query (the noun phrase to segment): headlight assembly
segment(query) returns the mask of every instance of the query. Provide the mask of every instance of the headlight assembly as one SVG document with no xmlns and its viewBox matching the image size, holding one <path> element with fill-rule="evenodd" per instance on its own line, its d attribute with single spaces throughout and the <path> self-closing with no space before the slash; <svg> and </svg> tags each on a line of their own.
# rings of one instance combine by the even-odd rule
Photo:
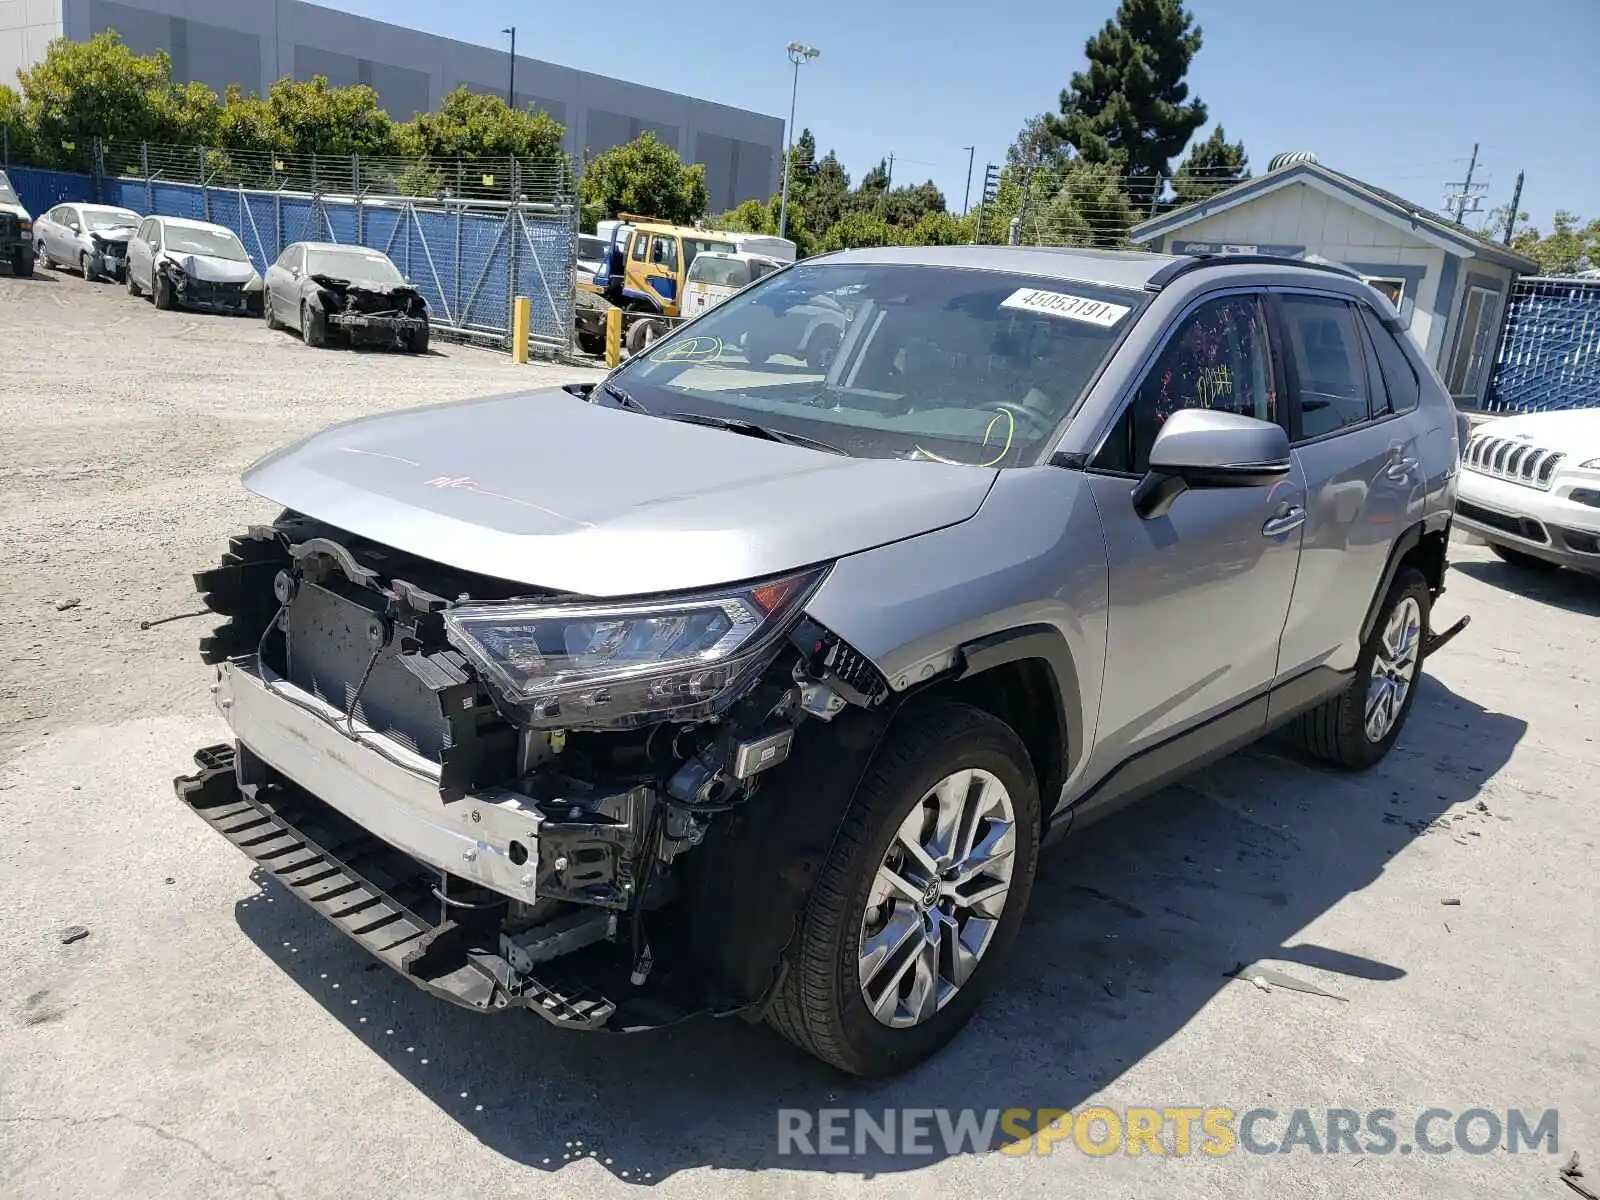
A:
<svg viewBox="0 0 1600 1200">
<path fill-rule="evenodd" d="M 824 575 L 821 568 L 688 597 L 615 603 L 490 603 L 461 605 L 443 614 L 447 636 L 503 697 L 541 724 L 638 724 L 669 718 L 693 719 L 714 712 L 750 674 L 764 668 Z"/>
</svg>

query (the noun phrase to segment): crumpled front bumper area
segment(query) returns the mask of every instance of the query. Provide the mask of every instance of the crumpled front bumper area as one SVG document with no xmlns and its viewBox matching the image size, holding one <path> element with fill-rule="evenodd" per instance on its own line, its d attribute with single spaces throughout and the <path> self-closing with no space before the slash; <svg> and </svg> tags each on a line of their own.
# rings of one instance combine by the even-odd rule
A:
<svg viewBox="0 0 1600 1200">
<path fill-rule="evenodd" d="M 595 990 L 594 980 L 608 975 L 599 946 L 542 966 L 537 980 L 518 971 L 494 948 L 506 901 L 478 887 L 451 893 L 448 877 L 396 850 L 309 793 L 288 782 L 240 784 L 236 747 L 223 743 L 196 752 L 197 773 L 174 780 L 177 794 L 192 810 L 336 928 L 426 992 L 481 1013 L 522 1006 L 553 1023 L 575 1029 L 628 1028 L 667 1023 L 649 1020 L 649 1013 L 618 1016 L 618 1005 Z"/>
</svg>

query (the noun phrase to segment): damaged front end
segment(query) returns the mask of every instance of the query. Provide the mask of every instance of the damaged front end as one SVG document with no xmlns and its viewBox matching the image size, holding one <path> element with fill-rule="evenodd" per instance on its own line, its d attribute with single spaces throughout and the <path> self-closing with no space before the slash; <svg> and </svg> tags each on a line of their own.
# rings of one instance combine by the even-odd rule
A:
<svg viewBox="0 0 1600 1200">
<path fill-rule="evenodd" d="M 408 349 L 428 326 L 427 305 L 419 291 L 409 285 L 356 282 L 323 274 L 310 276 L 317 289 L 317 301 L 330 329 L 343 332 L 353 343 L 385 345 Z"/>
<path fill-rule="evenodd" d="M 569 1028 L 638 1029 L 759 1004 L 850 787 L 830 785 L 825 767 L 799 781 L 780 767 L 799 748 L 828 767 L 869 747 L 871 736 L 837 718 L 847 709 L 880 710 L 890 690 L 872 666 L 803 614 L 826 571 L 819 568 L 702 594 L 610 604 L 546 594 L 445 568 L 292 514 L 235 538 L 222 564 L 195 577 L 209 607 L 229 619 L 201 647 L 219 673 L 212 692 L 237 741 L 198 753 L 199 772 L 175 781 L 180 797 L 206 821 L 352 938 L 426 990 L 479 1011 L 523 1006 Z M 753 803 L 772 781 L 799 794 L 776 806 Z M 796 805 L 812 787 L 829 793 Z"/>
</svg>

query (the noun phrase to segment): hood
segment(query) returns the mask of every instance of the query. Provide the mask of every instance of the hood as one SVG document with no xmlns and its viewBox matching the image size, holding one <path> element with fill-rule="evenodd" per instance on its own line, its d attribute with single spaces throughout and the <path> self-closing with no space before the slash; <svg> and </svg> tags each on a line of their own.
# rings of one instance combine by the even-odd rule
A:
<svg viewBox="0 0 1600 1200">
<path fill-rule="evenodd" d="M 695 589 L 779 573 L 921 534 L 974 516 L 997 475 L 994 469 L 897 460 L 855 459 L 591 404 L 562 390 L 487 398 L 350 421 L 264 457 L 245 472 L 244 483 L 255 494 L 366 538 L 470 572 L 541 588 L 605 597 Z"/>
<path fill-rule="evenodd" d="M 192 278 L 215 283 L 247 283 L 256 277 L 256 273 L 251 263 L 205 255 L 170 252 L 166 256 L 177 264 Z"/>
<path fill-rule="evenodd" d="M 115 242 L 127 242 L 133 237 L 137 230 L 138 226 L 134 224 L 105 227 L 98 230 L 90 231 L 90 236 L 104 241 Z"/>
<path fill-rule="evenodd" d="M 29 213 L 21 204 L 13 204 L 0 201 L 0 213 L 10 214 L 25 220 L 32 220 Z"/>
<path fill-rule="evenodd" d="M 1600 409 L 1575 409 L 1554 412 L 1521 414 L 1483 422 L 1474 429 L 1474 435 L 1485 434 L 1491 436 L 1525 439 L 1533 444 L 1565 453 L 1572 465 L 1600 457 Z"/>
<path fill-rule="evenodd" d="M 421 295 L 413 286 L 403 281 L 391 284 L 371 281 L 354 281 L 332 275 L 318 273 L 309 277 L 320 286 L 335 291 L 357 296 L 371 296 L 391 298 L 417 298 Z"/>
</svg>

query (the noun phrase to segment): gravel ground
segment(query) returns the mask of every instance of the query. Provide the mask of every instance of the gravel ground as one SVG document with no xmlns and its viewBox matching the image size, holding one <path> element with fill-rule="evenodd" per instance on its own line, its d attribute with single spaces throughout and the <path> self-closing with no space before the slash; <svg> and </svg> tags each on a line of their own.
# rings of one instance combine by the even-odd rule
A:
<svg viewBox="0 0 1600 1200">
<path fill-rule="evenodd" d="M 949 1051 L 904 1079 L 873 1085 L 846 1082 L 742 1021 L 704 1022 L 631 1038 L 562 1034 L 524 1017 L 478 1018 L 430 1000 L 370 962 L 179 806 L 169 784 L 197 747 L 222 737 L 193 648 L 200 620 L 140 630 L 139 621 L 191 610 L 188 572 L 211 561 L 229 532 L 271 512 L 238 491 L 238 471 L 262 450 L 344 416 L 574 376 L 448 346 L 426 359 L 309 350 L 252 322 L 156 313 L 110 289 L 49 272 L 30 282 L 0 278 L 0 412 L 8 452 L 0 463 L 0 532 L 8 603 L 0 613 L 0 816 L 0 945 L 0 1194 L 27 1197 L 603 1196 L 643 1184 L 667 1196 L 1194 1196 L 1572 1197 L 1556 1174 L 1574 1148 L 1600 1179 L 1600 926 L 1595 916 L 1595 696 L 1600 583 L 1567 575 L 1523 578 L 1477 547 L 1459 545 L 1441 620 L 1470 610 L 1476 623 L 1430 665 L 1404 739 L 1380 768 L 1359 778 L 1318 771 L 1269 746 L 1236 756 L 1048 856 L 1009 981 Z M 1065 1141 L 1049 1157 L 970 1154 L 797 1158 L 778 1155 L 777 1108 L 1081 1108 L 1086 1105 L 1395 1109 L 1402 1136 L 1424 1108 L 1559 1109 L 1559 1154 L 1086 1156 Z M 1228 980 L 1224 973 L 1255 960 L 1332 996 Z"/>
</svg>

